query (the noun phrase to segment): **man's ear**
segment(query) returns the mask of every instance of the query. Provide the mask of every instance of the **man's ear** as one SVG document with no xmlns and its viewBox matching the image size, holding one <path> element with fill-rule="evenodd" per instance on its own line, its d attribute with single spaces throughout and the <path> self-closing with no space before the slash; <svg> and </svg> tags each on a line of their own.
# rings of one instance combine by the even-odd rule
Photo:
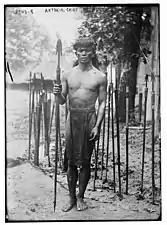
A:
<svg viewBox="0 0 167 225">
<path fill-rule="evenodd" d="M 77 51 L 75 49 L 74 52 L 77 58 Z"/>
</svg>

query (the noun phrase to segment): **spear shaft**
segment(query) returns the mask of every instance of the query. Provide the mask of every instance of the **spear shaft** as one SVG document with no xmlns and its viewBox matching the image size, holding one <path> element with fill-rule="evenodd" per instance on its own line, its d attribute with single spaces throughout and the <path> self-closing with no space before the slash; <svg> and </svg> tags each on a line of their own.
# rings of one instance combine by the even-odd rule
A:
<svg viewBox="0 0 167 225">
<path fill-rule="evenodd" d="M 107 148 L 106 163 L 106 172 L 105 177 L 106 175 L 105 180 L 106 181 L 107 181 L 107 177 L 108 165 L 109 149 L 110 142 L 109 137 L 110 139 L 110 107 L 111 93 L 111 84 L 110 82 L 108 89 L 108 122 L 107 126 L 108 124 L 107 131 Z"/>
<path fill-rule="evenodd" d="M 144 107 L 144 117 L 143 132 L 143 144 L 142 159 L 142 167 L 141 182 L 141 192 L 143 192 L 143 183 L 144 173 L 144 169 L 145 153 L 145 138 L 146 132 L 145 134 L 146 130 L 146 123 L 147 107 L 147 99 L 148 89 L 147 84 L 148 80 L 148 76 L 146 73 L 145 80 L 145 86 L 146 84 L 145 88 L 145 92 Z"/>
<path fill-rule="evenodd" d="M 129 142 L 128 144 L 129 132 L 129 86 L 126 86 L 126 194 L 128 194 L 128 174 L 129 158 L 129 144 L 128 146 Z"/>
<path fill-rule="evenodd" d="M 119 114 L 118 99 L 118 78 L 119 76 L 118 71 L 118 67 L 117 65 L 116 76 L 116 81 L 115 96 L 115 107 L 116 111 L 115 112 L 116 116 L 116 120 L 117 134 L 117 147 L 118 163 L 118 172 L 119 188 L 119 195 L 121 198 L 122 193 L 121 195 L 121 175 L 120 160 L 120 140 L 119 125 Z"/>
<path fill-rule="evenodd" d="M 114 109 L 113 100 L 113 92 L 114 94 L 113 82 L 111 85 L 111 117 L 112 133 L 112 145 L 113 161 L 113 176 L 114 190 L 114 194 L 116 190 L 115 189 L 115 140 L 113 139 L 115 139 L 114 135 L 115 137 L 114 126 L 114 111 L 113 107 Z"/>
<path fill-rule="evenodd" d="M 56 132 L 55 149 L 55 172 L 54 189 L 54 213 L 55 211 L 56 205 L 56 201 L 57 185 L 57 166 L 58 150 L 58 144 L 59 128 L 59 96 L 55 96 L 55 120 Z M 56 48 L 56 52 L 58 55 L 58 61 L 56 73 L 57 77 L 56 75 L 56 83 L 59 84 L 61 83 L 60 78 L 60 71 L 61 73 L 60 64 L 60 55 L 62 55 L 62 43 L 60 39 L 58 39 Z"/>
<path fill-rule="evenodd" d="M 31 97 L 32 97 L 31 82 L 31 78 L 32 76 L 30 71 L 30 75 L 29 88 L 29 145 L 28 154 L 28 158 L 30 161 L 30 156 L 31 144 L 31 140 L 32 126 L 32 107 L 31 109 L 32 102 Z"/>
</svg>

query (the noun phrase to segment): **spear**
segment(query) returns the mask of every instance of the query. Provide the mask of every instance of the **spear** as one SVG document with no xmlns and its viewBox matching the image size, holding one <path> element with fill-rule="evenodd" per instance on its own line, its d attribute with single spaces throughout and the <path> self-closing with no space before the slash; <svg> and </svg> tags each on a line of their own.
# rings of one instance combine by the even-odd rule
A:
<svg viewBox="0 0 167 225">
<path fill-rule="evenodd" d="M 105 115 L 104 113 L 103 126 L 103 133 L 102 146 L 102 156 L 101 161 L 102 159 L 101 164 L 101 181 L 103 178 L 103 169 L 104 155 L 104 150 L 105 136 Z"/>
<path fill-rule="evenodd" d="M 49 140 L 51 139 L 51 135 L 52 127 L 53 117 L 55 110 L 55 104 L 53 104 L 52 108 L 50 121 L 49 124 L 49 135 L 50 139 Z"/>
<path fill-rule="evenodd" d="M 33 119 L 33 123 L 34 127 L 33 125 L 34 135 L 34 142 L 36 146 L 36 105 L 35 98 L 36 90 L 35 92 L 36 86 L 36 74 L 34 73 L 33 81 L 33 85 L 32 100 L 32 105 Z"/>
<path fill-rule="evenodd" d="M 43 151 L 44 144 L 43 146 L 44 138 L 44 133 L 43 129 L 45 129 L 44 124 L 45 123 L 44 120 L 46 119 L 43 119 L 43 115 L 45 118 L 44 113 L 45 115 L 44 110 L 44 97 L 45 99 L 44 94 L 44 86 L 43 81 L 44 83 L 44 78 L 41 72 L 41 86 L 39 90 L 39 96 L 42 97 L 42 104 L 41 102 L 42 106 L 41 119 L 41 135 L 42 149 Z M 44 154 L 45 156 L 45 153 Z"/>
<path fill-rule="evenodd" d="M 95 170 L 94 174 L 93 187 L 93 191 L 95 191 L 95 184 L 96 180 L 97 168 L 97 150 L 95 145 L 94 149 L 95 155 Z M 98 140 L 99 140 L 99 139 L 98 138 Z"/>
<path fill-rule="evenodd" d="M 51 97 L 49 94 L 49 98 L 47 102 L 47 124 L 48 138 L 48 143 L 47 141 L 48 147 L 48 162 L 49 168 L 51 166 L 50 163 L 50 154 L 49 150 L 50 142 L 50 136 L 49 129 L 50 121 L 51 107 Z"/>
<path fill-rule="evenodd" d="M 31 140 L 32 126 L 32 110 L 31 106 L 32 102 L 31 99 L 32 95 L 31 86 L 31 78 L 32 76 L 30 71 L 30 75 L 29 88 L 29 145 L 28 158 L 30 161 L 30 156 L 31 144 Z"/>
<path fill-rule="evenodd" d="M 55 173 L 54 190 L 54 213 L 55 211 L 56 205 L 56 201 L 57 185 L 57 161 L 58 145 L 59 128 L 59 96 L 55 96 L 55 124 L 56 132 L 55 149 Z M 61 72 L 60 65 L 60 57 L 62 54 L 62 43 L 60 39 L 58 39 L 56 47 L 56 53 L 58 56 L 58 60 L 56 74 L 57 75 L 56 78 L 56 83 L 59 84 L 61 83 L 60 78 L 60 70 Z"/>
<path fill-rule="evenodd" d="M 154 191 L 155 187 L 155 183 L 154 170 L 155 161 L 154 163 L 155 158 L 154 160 L 155 156 L 155 145 L 154 147 L 155 143 L 154 145 L 155 139 L 154 140 L 155 132 L 155 95 L 154 86 L 155 78 L 154 74 L 151 75 L 152 83 L 152 94 L 151 98 L 152 112 L 152 202 L 154 205 L 155 195 Z"/>
<path fill-rule="evenodd" d="M 129 131 L 129 88 L 130 87 L 126 86 L 126 194 L 128 194 L 128 174 L 129 158 L 129 147 L 128 143 Z"/>
<path fill-rule="evenodd" d="M 146 73 L 145 80 L 145 92 L 144 107 L 144 117 L 143 132 L 143 145 L 142 160 L 142 168 L 141 183 L 141 192 L 143 192 L 143 185 L 144 169 L 145 153 L 145 138 L 146 126 L 146 122 L 147 106 L 147 99 L 148 89 L 147 84 L 148 80 L 148 76 Z"/>
<path fill-rule="evenodd" d="M 96 155 L 95 160 L 96 158 L 95 171 L 95 179 L 97 179 L 97 175 L 98 163 L 98 157 L 99 149 L 100 137 L 100 133 L 99 131 L 99 136 L 97 142 Z"/>
<path fill-rule="evenodd" d="M 106 169 L 105 180 L 107 183 L 107 178 L 108 164 L 109 149 L 110 141 L 109 139 L 110 135 L 110 107 L 111 93 L 111 81 L 108 88 L 108 122 L 107 126 L 108 124 L 107 131 L 107 148 L 106 163 Z"/>
<path fill-rule="evenodd" d="M 118 163 L 118 172 L 119 188 L 119 195 L 121 198 L 122 193 L 121 195 L 121 175 L 120 160 L 120 141 L 119 126 L 119 114 L 118 99 L 118 75 L 119 77 L 118 72 L 118 68 L 117 66 L 116 75 L 116 80 L 115 95 L 115 105 L 116 113 L 115 111 L 116 115 L 116 119 L 117 135 L 117 147 Z"/>
<path fill-rule="evenodd" d="M 114 190 L 114 194 L 116 190 L 115 189 L 115 137 L 113 136 L 115 136 L 114 132 L 115 134 L 114 129 L 114 111 L 113 106 L 114 108 L 113 103 L 113 92 L 114 94 L 113 82 L 111 85 L 111 117 L 112 133 L 112 145 L 113 161 L 113 176 Z"/>
</svg>

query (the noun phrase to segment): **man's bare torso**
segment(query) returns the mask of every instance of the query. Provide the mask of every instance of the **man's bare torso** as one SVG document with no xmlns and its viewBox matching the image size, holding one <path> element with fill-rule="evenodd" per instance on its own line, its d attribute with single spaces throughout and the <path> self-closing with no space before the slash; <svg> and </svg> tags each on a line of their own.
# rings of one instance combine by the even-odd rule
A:
<svg viewBox="0 0 167 225">
<path fill-rule="evenodd" d="M 104 79 L 105 75 L 94 67 L 93 67 L 88 71 L 81 71 L 81 70 L 78 66 L 76 67 L 75 67 L 66 75 L 65 80 L 66 78 L 68 92 L 69 102 L 70 107 L 79 108 L 86 108 L 90 107 L 95 104 L 99 94 L 99 88 Z"/>
</svg>

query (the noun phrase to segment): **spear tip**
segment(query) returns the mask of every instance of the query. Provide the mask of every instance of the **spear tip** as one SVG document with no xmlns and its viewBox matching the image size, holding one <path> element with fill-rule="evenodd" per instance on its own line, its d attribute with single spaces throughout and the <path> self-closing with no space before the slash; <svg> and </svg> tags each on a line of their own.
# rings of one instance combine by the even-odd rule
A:
<svg viewBox="0 0 167 225">
<path fill-rule="evenodd" d="M 60 39 L 57 40 L 56 50 L 56 54 L 60 53 L 62 56 L 62 43 Z"/>
</svg>

